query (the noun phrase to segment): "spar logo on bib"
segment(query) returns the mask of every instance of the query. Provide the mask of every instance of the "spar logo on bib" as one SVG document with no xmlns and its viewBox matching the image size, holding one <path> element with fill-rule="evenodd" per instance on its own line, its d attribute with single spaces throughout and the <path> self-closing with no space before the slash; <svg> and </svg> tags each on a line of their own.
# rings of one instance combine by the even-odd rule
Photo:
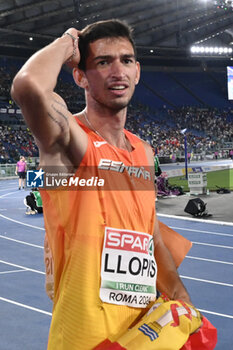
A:
<svg viewBox="0 0 233 350">
<path fill-rule="evenodd" d="M 109 227 L 105 227 L 105 234 L 101 262 L 101 278 L 100 297 L 102 301 L 118 305 L 126 305 L 134 307 L 145 307 L 156 298 L 156 287 L 157 265 L 154 256 L 154 249 L 153 238 L 149 233 L 139 232 L 131 230 L 119 229 Z"/>
<path fill-rule="evenodd" d="M 153 237 L 152 237 L 149 242 L 149 254 L 150 256 L 154 256 L 154 244 Z"/>
<path fill-rule="evenodd" d="M 119 231 L 115 230 L 108 229 L 107 234 L 105 245 L 105 248 L 124 250 L 134 252 L 148 254 L 149 252 L 151 256 L 151 251 L 153 251 L 153 243 L 151 239 L 143 234 L 136 232 L 132 231 L 128 231 L 123 233 Z"/>
</svg>

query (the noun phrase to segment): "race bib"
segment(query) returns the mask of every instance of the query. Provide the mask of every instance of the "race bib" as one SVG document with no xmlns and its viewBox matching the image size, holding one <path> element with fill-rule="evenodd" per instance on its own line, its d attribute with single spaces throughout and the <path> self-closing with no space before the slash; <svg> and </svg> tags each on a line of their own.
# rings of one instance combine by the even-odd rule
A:
<svg viewBox="0 0 233 350">
<path fill-rule="evenodd" d="M 133 307 L 145 308 L 152 301 L 156 300 L 156 288 L 157 266 L 154 256 L 154 248 L 153 237 L 147 233 L 138 232 L 129 230 L 118 229 L 106 227 L 102 254 L 101 269 L 101 278 L 100 297 L 103 302 L 119 305 L 125 305 Z"/>
</svg>

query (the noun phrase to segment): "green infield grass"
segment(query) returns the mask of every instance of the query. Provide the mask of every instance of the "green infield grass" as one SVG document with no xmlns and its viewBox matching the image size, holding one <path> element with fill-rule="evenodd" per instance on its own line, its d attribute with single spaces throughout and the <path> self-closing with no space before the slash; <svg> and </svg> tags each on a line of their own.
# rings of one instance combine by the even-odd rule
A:
<svg viewBox="0 0 233 350">
<path fill-rule="evenodd" d="M 215 171 L 211 172 L 207 172 L 207 188 L 211 191 L 215 191 L 219 188 L 224 188 L 228 189 L 233 190 L 233 169 L 227 169 L 223 170 Z M 182 186 L 185 192 L 189 192 L 188 184 L 188 180 L 186 180 L 185 176 L 176 176 L 178 177 L 173 177 L 168 179 L 169 184 L 173 186 Z"/>
</svg>

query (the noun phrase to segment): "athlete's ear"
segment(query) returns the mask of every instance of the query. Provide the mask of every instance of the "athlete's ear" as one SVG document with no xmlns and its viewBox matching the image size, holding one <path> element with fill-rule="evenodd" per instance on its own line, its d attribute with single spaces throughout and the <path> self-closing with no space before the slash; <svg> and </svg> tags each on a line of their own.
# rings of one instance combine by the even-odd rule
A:
<svg viewBox="0 0 233 350">
<path fill-rule="evenodd" d="M 85 88 L 89 85 L 88 84 L 85 73 L 83 72 L 85 71 L 83 71 L 78 68 L 74 68 L 73 71 L 73 77 L 76 84 L 82 88 L 86 89 Z"/>
<path fill-rule="evenodd" d="M 140 69 L 140 64 L 137 60 L 136 65 L 136 70 L 135 85 L 139 84 L 138 83 L 140 78 L 141 67 Z"/>
</svg>

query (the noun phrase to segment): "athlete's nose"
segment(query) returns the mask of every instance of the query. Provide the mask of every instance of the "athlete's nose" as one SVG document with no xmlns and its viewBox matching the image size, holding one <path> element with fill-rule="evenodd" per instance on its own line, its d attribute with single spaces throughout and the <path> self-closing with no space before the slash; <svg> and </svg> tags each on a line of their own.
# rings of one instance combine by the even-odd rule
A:
<svg viewBox="0 0 233 350">
<path fill-rule="evenodd" d="M 121 79 L 125 77 L 125 68 L 121 61 L 120 61 L 116 60 L 118 61 L 113 62 L 111 68 L 111 74 L 113 78 Z"/>
</svg>

